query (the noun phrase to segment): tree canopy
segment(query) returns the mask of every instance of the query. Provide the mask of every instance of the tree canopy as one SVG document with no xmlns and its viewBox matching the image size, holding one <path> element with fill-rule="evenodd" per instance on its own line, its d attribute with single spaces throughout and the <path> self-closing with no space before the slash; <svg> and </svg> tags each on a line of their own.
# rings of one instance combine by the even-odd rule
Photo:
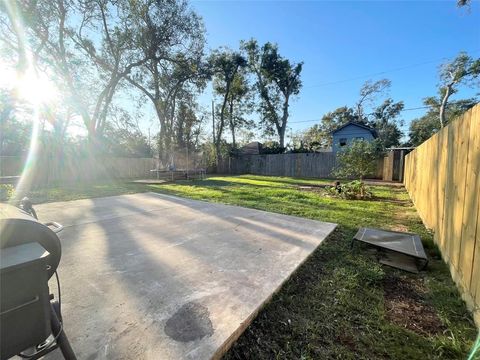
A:
<svg viewBox="0 0 480 360">
<path fill-rule="evenodd" d="M 418 118 L 414 119 L 410 122 L 407 145 L 412 146 L 418 146 L 441 129 L 440 123 L 438 119 L 439 115 L 440 99 L 434 97 L 430 97 L 423 100 L 425 106 L 429 106 L 426 114 Z M 450 101 L 445 111 L 445 115 L 446 121 L 444 125 L 447 125 L 449 122 L 462 114 L 478 102 L 477 98 L 471 98 L 469 99 Z"/>
<path fill-rule="evenodd" d="M 291 103 L 300 95 L 302 88 L 303 62 L 284 57 L 277 44 L 269 41 L 262 44 L 256 40 L 242 41 L 238 50 L 223 48 L 206 50 L 206 31 L 203 21 L 186 0 L 56 0 L 50 1 L 14 0 L 0 2 L 0 53 L 2 64 L 6 64 L 30 89 L 24 91 L 7 84 L 1 90 L 2 141 L 1 154 L 21 154 L 27 150 L 32 116 L 37 113 L 40 122 L 41 142 L 56 148 L 88 149 L 92 154 L 118 154 L 124 156 L 156 156 L 164 166 L 171 165 L 175 151 L 206 151 L 217 159 L 239 149 L 239 138 L 270 141 L 271 152 L 285 152 L 287 147 L 293 145 L 292 151 L 317 151 L 332 147 L 332 131 L 348 122 L 355 122 L 375 128 L 379 138 L 377 142 L 384 148 L 399 146 L 402 141 L 403 112 L 407 110 L 403 102 L 389 97 L 390 79 L 367 80 L 359 89 L 358 97 L 351 102 L 321 115 L 318 123 L 303 131 L 297 131 L 292 144 L 286 144 L 286 135 L 291 116 Z M 456 58 L 440 66 L 437 95 L 425 98 L 426 114 L 410 122 L 408 145 L 419 144 L 476 102 L 478 98 L 460 99 L 451 96 L 460 93 L 463 86 L 477 86 L 480 73 L 480 59 L 462 52 Z M 38 81 L 41 77 L 57 89 L 55 99 L 39 101 L 33 112 L 33 93 L 48 93 L 45 82 Z M 154 126 L 156 133 L 146 136 L 139 121 L 147 118 Z M 210 84 L 213 91 L 213 109 L 202 107 L 202 96 L 209 94 Z M 73 135 L 68 132 L 76 126 L 82 130 Z"/>
<path fill-rule="evenodd" d="M 285 149 L 285 133 L 289 116 L 289 109 L 290 101 L 292 97 L 299 94 L 302 84 L 300 77 L 303 65 L 303 63 L 293 63 L 279 54 L 278 45 L 268 42 L 260 47 L 256 40 L 252 40 L 242 43 L 242 49 L 246 52 L 250 69 L 256 76 L 256 85 L 260 98 L 260 106 L 261 122 L 267 135 L 275 133 L 278 135 L 280 147 Z"/>
<path fill-rule="evenodd" d="M 346 105 L 338 108 L 323 115 L 319 123 L 304 132 L 299 141 L 305 148 L 309 149 L 330 148 L 332 145 L 332 132 L 336 129 L 349 122 L 357 123 L 369 126 L 376 129 L 381 145 L 386 148 L 400 145 L 403 134 L 400 128 L 403 124 L 400 114 L 404 108 L 404 104 L 402 101 L 396 102 L 391 98 L 386 98 L 380 103 L 375 102 L 379 97 L 386 93 L 391 85 L 391 82 L 387 79 L 383 79 L 375 82 L 369 81 L 365 82 L 359 92 L 359 99 L 353 108 Z"/>
<path fill-rule="evenodd" d="M 220 96 L 220 104 L 215 131 L 216 133 L 214 141 L 218 153 L 219 155 L 223 132 L 226 124 L 227 116 L 230 120 L 230 126 L 233 126 L 233 106 L 235 99 L 240 98 L 244 95 L 241 82 L 239 83 L 240 79 L 241 69 L 247 66 L 247 60 L 238 52 L 234 52 L 225 48 L 224 50 L 214 52 L 211 56 L 210 61 L 214 78 L 214 90 L 216 94 Z"/>
<path fill-rule="evenodd" d="M 456 58 L 451 61 L 444 64 L 440 67 L 439 74 L 440 81 L 439 90 L 439 95 L 441 99 L 439 110 L 439 115 L 440 127 L 443 127 L 447 123 L 446 108 L 450 97 L 457 92 L 460 85 L 469 85 L 478 84 L 477 78 L 480 76 L 480 58 L 474 59 L 464 52 L 461 52 Z"/>
</svg>

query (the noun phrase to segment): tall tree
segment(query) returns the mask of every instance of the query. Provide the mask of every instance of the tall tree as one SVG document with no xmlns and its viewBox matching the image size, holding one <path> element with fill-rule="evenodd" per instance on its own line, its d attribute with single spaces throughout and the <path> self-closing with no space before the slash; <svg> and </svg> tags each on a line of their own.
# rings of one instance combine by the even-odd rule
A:
<svg viewBox="0 0 480 360">
<path fill-rule="evenodd" d="M 62 108 L 49 109 L 47 104 L 41 103 L 42 117 L 52 123 L 56 131 L 62 129 L 64 133 L 72 115 L 72 110 L 80 110 L 75 113 L 82 115 L 82 98 L 76 97 L 76 101 L 72 102 L 73 97 L 71 90 L 75 79 L 85 69 L 82 59 L 77 52 L 72 52 L 67 34 L 67 19 L 73 11 L 71 5 L 60 0 L 52 2 L 43 2 L 39 4 L 34 1 L 18 1 L 0 2 L 0 39 L 2 60 L 16 70 L 18 78 L 23 78 L 29 82 L 38 82 L 38 73 L 46 74 L 59 90 Z M 23 95 L 19 93 L 15 101 L 22 98 L 31 104 L 37 103 L 36 99 L 28 99 Z M 28 96 L 43 96 L 34 90 Z M 68 115 L 67 118 L 61 118 L 62 113 Z M 31 88 L 39 87 L 37 83 Z M 75 68 L 75 75 L 73 75 L 73 68 Z M 75 67 L 70 67 L 75 62 Z M 21 92 L 25 89 L 17 89 Z"/>
<path fill-rule="evenodd" d="M 391 85 L 391 81 L 387 79 L 383 79 L 373 82 L 370 80 L 364 83 L 360 89 L 359 98 L 354 107 L 343 106 L 325 114 L 322 118 L 318 128 L 312 130 L 317 132 L 316 136 L 319 143 L 320 147 L 330 147 L 332 144 L 332 132 L 339 127 L 349 122 L 354 122 L 373 127 L 376 129 L 382 144 L 386 147 L 399 145 L 401 136 L 403 135 L 399 127 L 404 123 L 398 118 L 404 106 L 402 102 L 395 102 L 389 98 L 383 101 L 380 105 L 376 105 L 378 97 L 385 93 Z M 369 113 L 365 112 L 367 108 Z"/>
<path fill-rule="evenodd" d="M 298 132 L 292 136 L 292 142 L 293 152 L 314 152 L 321 149 L 325 147 L 323 140 L 324 140 L 323 133 L 321 129 L 319 124 L 316 124 L 306 130 Z"/>
<path fill-rule="evenodd" d="M 136 4 L 127 0 L 85 0 L 78 3 L 78 15 L 82 15 L 80 25 L 74 28 L 66 29 L 75 45 L 86 53 L 98 73 L 102 85 L 98 89 L 96 100 L 90 111 L 90 118 L 86 124 L 90 136 L 101 137 L 106 125 L 108 113 L 112 108 L 113 97 L 122 81 L 131 73 L 133 69 L 139 67 L 147 62 L 151 56 L 138 51 L 136 44 L 136 35 L 134 31 L 134 26 L 137 21 Z M 100 41 L 96 41 L 99 31 L 102 36 Z"/>
<path fill-rule="evenodd" d="M 285 135 L 289 113 L 289 104 L 292 97 L 299 94 L 302 84 L 300 77 L 303 65 L 302 62 L 296 64 L 285 58 L 279 54 L 277 45 L 268 42 L 260 47 L 255 39 L 246 42 L 242 42 L 242 49 L 247 53 L 249 66 L 252 71 L 255 75 L 257 80 L 256 85 L 261 99 L 260 109 L 262 116 L 262 122 L 268 134 L 276 132 L 279 138 L 279 143 L 281 148 L 285 148 Z"/>
<path fill-rule="evenodd" d="M 183 100 L 179 103 L 175 124 L 175 130 L 176 144 L 179 149 L 183 150 L 187 148 L 193 152 L 198 147 L 199 143 L 199 137 L 201 133 L 201 127 L 204 116 L 197 116 L 196 108 L 196 104 Z"/>
<path fill-rule="evenodd" d="M 375 108 L 369 117 L 369 125 L 375 128 L 377 132 L 381 145 L 385 148 L 388 148 L 400 145 L 400 141 L 403 134 L 400 128 L 403 124 L 403 120 L 399 119 L 400 114 L 404 108 L 404 104 L 402 101 L 398 102 L 394 102 L 390 97 L 381 104 Z"/>
<path fill-rule="evenodd" d="M 18 103 L 11 92 L 4 89 L 0 89 L 0 155 L 22 155 L 28 152 L 29 140 L 32 129 L 32 124 L 25 121 L 20 120 L 17 113 L 18 107 Z"/>
<path fill-rule="evenodd" d="M 215 132 L 215 137 L 214 141 L 216 149 L 217 162 L 220 154 L 220 148 L 226 120 L 229 113 L 228 103 L 240 95 L 238 86 L 236 87 L 235 81 L 238 77 L 241 68 L 245 67 L 247 63 L 245 58 L 239 53 L 226 49 L 222 49 L 214 52 L 211 56 L 210 61 L 214 77 L 214 90 L 216 94 L 220 96 L 221 104 L 219 108 Z M 230 108 L 230 115 L 233 113 L 233 108 Z M 231 103 L 233 107 L 233 102 Z"/>
<path fill-rule="evenodd" d="M 160 2 L 156 0 L 148 0 L 138 5 L 136 12 L 138 14 L 135 29 L 137 36 L 137 46 L 145 55 L 149 56 L 149 60 L 127 77 L 127 81 L 136 88 L 152 102 L 160 125 L 160 131 L 158 139 L 158 155 L 164 165 L 171 160 L 175 138 L 175 123 L 177 111 L 177 102 L 184 98 L 202 90 L 209 75 L 208 68 L 203 60 L 203 52 L 205 41 L 203 23 L 196 13 L 189 8 L 188 3 L 184 0 L 168 0 Z"/>
<path fill-rule="evenodd" d="M 229 126 L 232 138 L 232 145 L 235 150 L 237 147 L 237 132 L 243 128 L 251 128 L 254 126 L 253 122 L 246 119 L 245 116 L 253 111 L 253 94 L 250 86 L 248 82 L 245 66 L 241 66 L 234 77 L 229 89 L 229 94 L 227 98 L 227 106 L 228 126 Z M 221 86 L 215 88 L 215 92 L 220 95 L 224 95 L 226 88 L 223 84 L 217 84 Z"/>
<path fill-rule="evenodd" d="M 471 2 L 471 0 L 457 0 L 457 6 L 460 7 L 469 6 Z"/>
<path fill-rule="evenodd" d="M 149 157 L 153 156 L 153 149 L 146 136 L 140 131 L 137 119 L 124 109 L 119 108 L 114 113 L 116 118 L 115 121 L 109 122 L 106 126 L 102 139 L 102 149 L 103 153 L 115 156 L 132 157 Z"/>
<path fill-rule="evenodd" d="M 429 138 L 434 134 L 439 131 L 440 128 L 438 120 L 438 112 L 433 113 L 428 113 L 420 118 L 413 119 L 410 123 L 409 128 L 409 134 L 408 132 L 409 139 L 406 145 L 413 146 L 418 146 Z"/>
<path fill-rule="evenodd" d="M 438 119 L 439 110 L 441 102 L 441 99 L 433 97 L 428 97 L 423 100 L 424 104 L 429 107 L 425 115 L 419 118 L 412 120 L 409 127 L 409 139 L 406 145 L 414 146 L 418 146 L 441 129 Z M 478 102 L 478 98 L 466 99 L 453 101 L 449 101 L 448 105 L 445 110 L 446 123 L 443 125 L 447 125 L 449 122 L 462 114 Z"/>
<path fill-rule="evenodd" d="M 31 61 L 30 65 L 48 73 L 56 82 L 61 91 L 67 94 L 66 99 L 67 105 L 83 120 L 91 140 L 101 137 L 114 94 L 122 78 L 130 72 L 133 67 L 141 65 L 145 60 L 136 57 L 137 53 L 130 30 L 133 20 L 129 1 L 125 0 L 116 1 L 110 0 L 86 0 L 78 3 L 66 0 L 42 1 L 26 0 L 11 1 L 1 9 L 8 15 L 10 24 L 3 21 L 2 34 L 8 46 L 18 52 L 18 64 L 24 64 L 26 55 Z"/>
<path fill-rule="evenodd" d="M 446 109 L 450 96 L 458 92 L 458 87 L 461 85 L 472 85 L 480 74 L 480 58 L 476 59 L 472 58 L 464 52 L 461 52 L 454 60 L 441 66 L 439 75 L 440 79 L 439 91 L 441 99 L 439 110 L 439 115 L 440 127 L 443 127 L 447 123 L 446 114 Z"/>
<path fill-rule="evenodd" d="M 359 95 L 359 99 L 356 105 L 356 113 L 357 117 L 360 121 L 365 117 L 364 111 L 365 105 L 370 104 L 379 96 L 391 87 L 391 81 L 387 79 L 382 79 L 374 82 L 370 80 L 366 81 L 361 87 Z"/>
</svg>

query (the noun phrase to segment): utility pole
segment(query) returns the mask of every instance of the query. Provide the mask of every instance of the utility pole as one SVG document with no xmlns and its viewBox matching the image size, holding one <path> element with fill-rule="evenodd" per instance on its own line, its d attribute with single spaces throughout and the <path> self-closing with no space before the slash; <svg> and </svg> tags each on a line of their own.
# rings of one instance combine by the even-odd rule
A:
<svg viewBox="0 0 480 360">
<path fill-rule="evenodd" d="M 215 134 L 215 124 L 214 107 L 214 102 L 212 99 L 212 118 L 213 134 L 213 141 L 214 145 L 216 141 Z"/>
<path fill-rule="evenodd" d="M 215 163 L 217 167 L 218 165 L 218 154 L 219 156 L 217 149 L 215 131 L 215 119 L 214 106 L 214 102 L 212 99 L 212 126 L 213 138 L 213 142 L 215 158 Z"/>
<path fill-rule="evenodd" d="M 188 147 L 188 143 L 187 141 L 186 152 L 186 175 L 188 181 L 189 179 L 189 158 Z"/>
</svg>

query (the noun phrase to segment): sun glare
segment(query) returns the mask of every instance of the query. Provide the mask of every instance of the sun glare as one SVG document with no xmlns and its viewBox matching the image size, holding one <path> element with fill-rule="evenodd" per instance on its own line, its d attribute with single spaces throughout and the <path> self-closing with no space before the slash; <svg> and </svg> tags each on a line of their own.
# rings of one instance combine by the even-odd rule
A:
<svg viewBox="0 0 480 360">
<path fill-rule="evenodd" d="M 21 101 L 31 105 L 32 112 L 30 117 L 33 124 L 28 155 L 19 181 L 16 187 L 15 198 L 21 197 L 24 190 L 30 188 L 33 178 L 31 173 L 37 156 L 39 131 L 40 131 L 39 111 L 42 106 L 51 104 L 58 98 L 58 93 L 54 84 L 43 74 L 39 74 L 32 66 L 28 66 L 25 72 L 18 72 L 12 67 L 4 63 L 0 63 L 0 72 L 2 75 L 0 78 L 0 88 L 12 91 L 16 98 Z"/>
<path fill-rule="evenodd" d="M 23 99 L 34 104 L 46 104 L 55 100 L 58 94 L 55 85 L 43 74 L 36 73 L 33 69 L 29 69 L 25 74 L 21 75 L 18 79 L 16 90 L 18 91 L 18 95 Z"/>
<path fill-rule="evenodd" d="M 30 66 L 24 73 L 19 73 L 13 68 L 3 63 L 0 66 L 0 72 L 2 75 L 0 78 L 0 87 L 12 90 L 21 100 L 34 105 L 48 104 L 55 101 L 58 97 L 58 90 L 53 82 L 43 73 L 39 73 Z"/>
</svg>

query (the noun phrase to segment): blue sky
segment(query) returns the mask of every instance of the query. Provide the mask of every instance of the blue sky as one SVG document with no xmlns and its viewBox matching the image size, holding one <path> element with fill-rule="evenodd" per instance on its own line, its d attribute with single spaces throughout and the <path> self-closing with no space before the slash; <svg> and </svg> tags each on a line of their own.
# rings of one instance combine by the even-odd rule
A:
<svg viewBox="0 0 480 360">
<path fill-rule="evenodd" d="M 269 41 L 278 43 L 281 54 L 294 61 L 304 61 L 304 69 L 302 73 L 303 89 L 291 107 L 290 127 L 295 131 L 307 128 L 316 122 L 294 122 L 318 119 L 325 113 L 343 105 L 351 105 L 355 103 L 360 86 L 368 79 L 389 78 L 392 82 L 390 96 L 397 100 L 404 100 L 406 108 L 422 106 L 422 98 L 436 94 L 437 74 L 438 65 L 464 50 L 476 57 L 480 56 L 480 2 L 475 0 L 469 9 L 456 7 L 456 0 L 448 1 L 407 1 L 403 2 L 377 1 L 368 2 L 280 1 L 192 1 L 192 7 L 203 17 L 207 31 L 208 48 L 213 49 L 224 45 L 236 50 L 241 39 L 255 38 L 261 43 Z M 403 112 L 403 118 L 407 121 L 406 130 L 410 120 L 422 114 L 424 110 Z M 478 89 L 461 88 L 459 97 L 467 97 L 476 93 Z M 211 95 L 207 92 L 200 100 L 208 107 Z M 384 74 L 368 76 L 386 71 Z M 409 67 L 401 71 L 397 68 Z"/>
</svg>

